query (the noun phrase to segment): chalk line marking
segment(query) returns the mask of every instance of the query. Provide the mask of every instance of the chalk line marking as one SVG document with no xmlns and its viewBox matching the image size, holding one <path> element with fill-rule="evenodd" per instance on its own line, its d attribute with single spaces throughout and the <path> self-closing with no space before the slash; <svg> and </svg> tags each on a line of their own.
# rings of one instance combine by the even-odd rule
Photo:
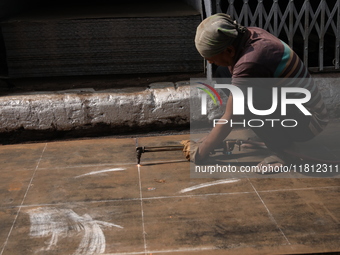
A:
<svg viewBox="0 0 340 255">
<path fill-rule="evenodd" d="M 80 168 L 97 167 L 103 167 L 107 166 L 108 167 L 113 166 L 111 167 L 118 166 L 135 166 L 136 164 L 136 162 L 127 163 L 121 162 L 117 162 L 119 163 L 114 163 L 96 164 L 85 164 L 70 166 L 57 167 L 39 168 L 39 171 L 45 170 L 49 170 L 68 169 Z M 145 165 L 155 164 L 166 163 L 172 163 L 189 162 L 186 160 L 170 160 L 168 161 L 163 161 L 145 162 Z"/>
<path fill-rule="evenodd" d="M 14 226 L 21 211 L 22 206 L 26 198 L 32 184 L 34 178 L 36 174 L 37 170 L 39 166 L 43 155 L 46 149 L 47 145 L 47 143 L 46 143 L 43 149 L 39 159 L 37 163 L 36 167 L 33 173 L 27 188 L 22 201 L 16 215 L 10 230 L 8 235 L 5 241 L 2 249 L 0 253 L 0 255 L 2 255 L 8 242 L 10 236 L 13 230 Z"/>
<path fill-rule="evenodd" d="M 145 255 L 147 254 L 147 250 L 146 235 L 147 234 L 145 230 L 144 214 L 143 205 L 142 187 L 141 181 L 140 166 L 141 165 L 137 165 L 138 169 L 139 183 L 140 198 L 141 208 L 142 225 L 143 236 L 144 246 L 144 253 Z"/>
<path fill-rule="evenodd" d="M 113 168 L 111 169 L 102 170 L 98 171 L 94 171 L 81 175 L 74 177 L 75 178 L 79 178 L 87 176 L 99 174 L 104 173 L 118 171 L 123 171 L 127 169 L 125 168 Z"/>
<path fill-rule="evenodd" d="M 250 184 L 258 197 L 265 208 L 271 221 L 275 224 L 278 229 L 288 244 L 292 249 L 290 241 L 288 239 L 281 228 L 279 226 L 277 222 L 267 206 L 266 205 L 263 200 L 259 193 L 254 186 L 249 178 L 247 176 L 247 179 Z M 235 161 L 239 163 L 239 162 L 236 158 Z"/>
<path fill-rule="evenodd" d="M 27 212 L 29 215 L 31 224 L 30 231 L 30 236 L 39 238 L 52 236 L 46 248 L 42 248 L 41 251 L 53 250 L 57 245 L 59 239 L 78 235 L 79 232 L 84 232 L 82 239 L 77 249 L 72 255 L 87 255 L 102 254 L 105 252 L 106 244 L 105 236 L 101 227 L 112 227 L 123 228 L 122 226 L 102 221 L 93 220 L 91 216 L 87 214 L 81 216 L 70 209 L 63 209 L 44 207 L 39 208 L 32 209 Z"/>
<path fill-rule="evenodd" d="M 231 179 L 226 179 L 214 181 L 197 185 L 187 188 L 181 190 L 179 193 L 184 193 L 199 189 L 211 186 L 223 184 L 232 183 L 240 181 L 240 179 L 237 179 L 233 178 Z"/>
<path fill-rule="evenodd" d="M 191 252 L 204 251 L 208 251 L 217 250 L 220 248 L 212 247 L 199 247 L 197 248 L 181 248 L 177 249 L 161 250 L 148 251 L 148 254 L 168 253 L 172 253 L 181 252 L 181 253 L 186 252 Z M 144 250 L 143 252 L 132 252 L 114 253 L 106 253 L 102 255 L 132 255 L 145 254 Z"/>
<path fill-rule="evenodd" d="M 148 162 L 148 161 L 141 163 L 142 166 L 146 166 L 156 164 L 172 163 L 178 163 L 187 162 L 189 161 L 185 159 L 181 159 L 179 160 L 175 160 L 159 161 L 152 161 Z"/>
<path fill-rule="evenodd" d="M 134 201 L 140 201 L 140 197 L 136 198 L 115 199 L 95 200 L 91 201 L 71 202 L 62 202 L 50 204 L 49 203 L 45 203 L 25 205 L 19 206 L 21 205 L 13 206 L 0 206 L 0 208 L 20 208 L 18 207 L 26 208 L 46 206 L 63 206 L 73 204 L 81 204 L 104 203 L 111 202 Z M 168 196 L 146 197 L 142 200 L 157 200 L 161 199 L 184 198 L 201 197 L 206 196 L 221 196 L 238 195 L 255 193 L 252 191 L 242 191 L 244 192 L 214 193 L 198 194 L 184 195 Z M 340 186 L 327 186 L 325 187 L 320 187 L 302 188 L 288 189 L 284 189 L 268 190 L 258 191 L 260 195 L 260 193 L 266 193 L 292 191 L 304 191 L 309 190 L 332 189 L 339 189 Z"/>
<path fill-rule="evenodd" d="M 133 162 L 129 163 L 117 162 L 119 163 L 114 163 L 96 164 L 83 164 L 70 166 L 54 167 L 43 168 L 39 168 L 40 171 L 45 170 L 50 170 L 67 169 L 80 168 L 97 167 L 105 167 L 124 166 L 134 165 L 137 163 Z"/>
<path fill-rule="evenodd" d="M 267 211 L 268 215 L 271 220 L 276 226 L 279 230 L 285 239 L 289 246 L 290 245 L 291 245 L 290 241 L 288 239 L 281 228 L 279 226 L 277 222 L 272 214 L 266 205 L 258 192 L 253 185 L 249 179 L 248 177 L 248 180 L 253 189 L 261 201 L 263 205 Z"/>
</svg>

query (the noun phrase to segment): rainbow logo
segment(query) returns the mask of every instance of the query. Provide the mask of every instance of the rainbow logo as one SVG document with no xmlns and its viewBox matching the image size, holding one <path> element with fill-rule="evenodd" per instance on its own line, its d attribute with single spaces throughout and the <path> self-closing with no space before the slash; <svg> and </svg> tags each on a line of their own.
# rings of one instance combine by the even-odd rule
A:
<svg viewBox="0 0 340 255">
<path fill-rule="evenodd" d="M 202 82 L 196 82 L 203 85 L 207 87 L 208 89 L 204 88 L 198 87 L 197 88 L 203 91 L 208 94 L 213 101 L 215 105 L 217 105 L 217 101 L 213 95 L 214 94 L 218 100 L 220 105 L 223 105 L 222 100 L 220 96 L 216 90 L 211 86 Z M 213 92 L 213 94 L 208 90 L 209 89 Z"/>
</svg>

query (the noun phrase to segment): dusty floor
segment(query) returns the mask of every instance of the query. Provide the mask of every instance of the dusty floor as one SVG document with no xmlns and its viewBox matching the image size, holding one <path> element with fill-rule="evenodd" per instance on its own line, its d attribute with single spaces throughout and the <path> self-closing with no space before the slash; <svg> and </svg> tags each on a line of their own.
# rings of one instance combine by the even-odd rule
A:
<svg viewBox="0 0 340 255">
<path fill-rule="evenodd" d="M 141 146 L 173 145 L 184 139 L 188 139 L 189 135 L 116 139 L 96 139 L 0 146 L 0 170 L 0 255 L 41 254 L 208 254 L 290 254 L 340 251 L 340 178 L 316 178 L 312 175 L 284 176 L 280 178 L 271 177 L 261 178 L 241 178 L 233 182 L 216 183 L 220 179 L 190 178 L 189 164 L 179 151 L 142 154 L 142 167 L 136 167 L 135 151 L 136 143 Z M 323 135 L 301 147 L 310 155 L 330 159 L 340 159 L 339 134 L 340 122 L 330 124 Z M 252 150 L 243 150 L 229 159 L 230 164 L 260 161 L 265 153 Z M 243 138 L 243 130 L 232 133 L 233 138 Z"/>
</svg>

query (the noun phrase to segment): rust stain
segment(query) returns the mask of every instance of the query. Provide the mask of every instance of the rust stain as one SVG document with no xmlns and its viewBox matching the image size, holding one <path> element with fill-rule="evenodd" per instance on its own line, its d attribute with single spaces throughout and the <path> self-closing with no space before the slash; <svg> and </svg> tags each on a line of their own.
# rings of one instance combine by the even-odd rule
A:
<svg viewBox="0 0 340 255">
<path fill-rule="evenodd" d="M 20 182 L 12 182 L 14 183 L 10 183 L 9 186 L 8 191 L 20 191 L 22 188 L 22 183 Z"/>
</svg>

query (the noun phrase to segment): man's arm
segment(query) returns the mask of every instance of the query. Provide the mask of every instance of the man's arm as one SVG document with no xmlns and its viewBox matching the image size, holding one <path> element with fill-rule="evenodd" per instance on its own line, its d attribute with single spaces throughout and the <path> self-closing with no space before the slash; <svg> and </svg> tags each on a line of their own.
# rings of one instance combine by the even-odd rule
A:
<svg viewBox="0 0 340 255">
<path fill-rule="evenodd" d="M 201 160 L 207 157 L 208 157 L 209 153 L 228 136 L 232 129 L 230 125 L 230 120 L 232 119 L 233 115 L 233 100 L 232 95 L 231 93 L 227 101 L 226 110 L 224 114 L 221 118 L 226 120 L 229 122 L 227 124 L 221 125 L 217 124 L 212 130 L 209 134 L 199 146 L 198 151 L 198 159 Z"/>
</svg>

